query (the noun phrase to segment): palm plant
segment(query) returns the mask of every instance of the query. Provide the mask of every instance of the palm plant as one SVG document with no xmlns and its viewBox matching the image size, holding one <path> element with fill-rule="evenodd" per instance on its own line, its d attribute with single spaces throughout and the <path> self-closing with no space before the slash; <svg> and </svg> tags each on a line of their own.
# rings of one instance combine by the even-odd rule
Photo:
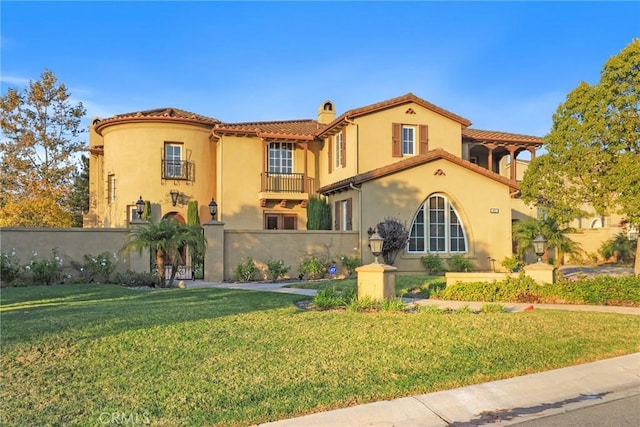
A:
<svg viewBox="0 0 640 427">
<path fill-rule="evenodd" d="M 183 248 L 187 247 L 198 253 L 205 253 L 206 240 L 199 225 L 191 225 L 183 224 L 174 219 L 166 219 L 159 222 L 150 222 L 144 226 L 136 227 L 130 230 L 127 242 L 123 249 L 128 250 L 134 250 L 140 253 L 147 248 L 155 255 L 158 268 L 158 273 L 162 287 L 172 287 L 178 265 L 185 262 Z M 170 280 L 166 283 L 165 270 L 165 259 L 170 260 L 172 266 Z"/>
<path fill-rule="evenodd" d="M 611 258 L 615 258 L 615 262 L 629 262 L 633 261 L 635 250 L 636 252 L 635 246 L 638 242 L 629 239 L 625 234 L 619 234 L 604 243 L 599 250 L 604 259 L 607 260 Z"/>
<path fill-rule="evenodd" d="M 581 249 L 578 243 L 568 238 L 566 234 L 575 231 L 570 227 L 562 227 L 554 218 L 548 217 L 542 219 L 529 218 L 523 221 L 516 222 L 513 226 L 513 236 L 517 244 L 517 255 L 521 260 L 526 251 L 533 248 L 533 241 L 537 235 L 542 235 L 547 242 L 547 249 L 555 249 L 557 254 L 556 261 L 556 265 L 563 264 L 565 254 L 578 253 Z M 549 259 L 546 252 L 544 259 Z"/>
</svg>

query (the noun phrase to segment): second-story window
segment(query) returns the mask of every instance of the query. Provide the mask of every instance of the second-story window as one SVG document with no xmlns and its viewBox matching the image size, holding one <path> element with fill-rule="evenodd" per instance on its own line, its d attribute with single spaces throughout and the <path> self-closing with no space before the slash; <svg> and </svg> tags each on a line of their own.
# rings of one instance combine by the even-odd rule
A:
<svg viewBox="0 0 640 427">
<path fill-rule="evenodd" d="M 335 150 L 334 149 L 335 155 L 335 168 L 339 168 L 343 166 L 343 160 L 344 142 L 342 133 L 337 133 L 334 138 Z"/>
<path fill-rule="evenodd" d="M 110 174 L 108 175 L 107 186 L 107 198 L 108 204 L 115 202 L 116 198 L 116 179 L 114 174 Z"/>
<path fill-rule="evenodd" d="M 406 155 L 410 156 L 416 154 L 415 145 L 415 133 L 416 135 L 415 127 L 403 125 L 402 128 L 402 155 Z"/>
<path fill-rule="evenodd" d="M 165 143 L 165 177 L 170 178 L 183 178 L 182 163 L 182 144 L 172 143 Z"/>
<path fill-rule="evenodd" d="M 269 169 L 268 172 L 272 173 L 289 174 L 293 173 L 293 143 L 284 143 L 276 142 L 269 144 L 269 161 L 268 165 Z"/>
</svg>

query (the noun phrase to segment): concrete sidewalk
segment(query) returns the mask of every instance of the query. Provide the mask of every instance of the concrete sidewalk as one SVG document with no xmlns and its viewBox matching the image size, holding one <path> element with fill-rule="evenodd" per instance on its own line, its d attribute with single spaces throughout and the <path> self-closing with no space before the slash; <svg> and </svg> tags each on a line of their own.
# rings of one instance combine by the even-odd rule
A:
<svg viewBox="0 0 640 427">
<path fill-rule="evenodd" d="M 290 419 L 263 424 L 261 426 L 277 427 L 350 426 L 356 427 L 365 426 L 439 427 L 444 426 L 511 425 L 534 419 L 541 418 L 575 410 L 580 408 L 640 394 L 640 353 L 529 375 L 455 389 L 386 401 L 382 401 Z M 640 426 L 640 409 L 638 409 L 638 420 Z"/>
</svg>

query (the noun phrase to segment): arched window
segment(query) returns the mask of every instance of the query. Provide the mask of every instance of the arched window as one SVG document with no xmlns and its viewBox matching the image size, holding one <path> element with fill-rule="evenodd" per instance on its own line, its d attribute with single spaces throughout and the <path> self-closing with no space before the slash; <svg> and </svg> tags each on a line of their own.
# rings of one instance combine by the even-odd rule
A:
<svg viewBox="0 0 640 427">
<path fill-rule="evenodd" d="M 463 225 L 455 208 L 443 194 L 433 194 L 419 208 L 414 218 L 411 228 L 408 247 L 408 253 L 466 253 L 468 246 L 466 236 Z"/>
</svg>

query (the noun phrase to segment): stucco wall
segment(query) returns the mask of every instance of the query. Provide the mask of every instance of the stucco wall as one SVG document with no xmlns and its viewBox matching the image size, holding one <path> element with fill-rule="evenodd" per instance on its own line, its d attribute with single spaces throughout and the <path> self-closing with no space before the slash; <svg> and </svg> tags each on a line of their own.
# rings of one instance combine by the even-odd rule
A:
<svg viewBox="0 0 640 427">
<path fill-rule="evenodd" d="M 115 125 L 103 129 L 102 142 L 104 146 L 104 154 L 102 158 L 102 168 L 91 175 L 91 193 L 95 200 L 91 204 L 96 206 L 100 227 L 127 227 L 127 211 L 140 197 L 151 202 L 153 218 L 158 219 L 171 212 L 175 212 L 186 218 L 188 200 L 195 200 L 199 201 L 199 215 L 203 222 L 209 218 L 207 205 L 216 194 L 215 157 L 215 148 L 209 137 L 209 127 L 205 126 L 155 122 L 153 123 L 130 123 Z M 162 162 L 165 142 L 183 143 L 182 159 L 191 162 L 195 165 L 195 179 L 191 181 L 162 179 Z M 107 181 L 110 174 L 114 174 L 116 182 L 115 200 L 105 204 L 107 196 Z M 172 206 L 170 191 L 179 191 L 181 195 L 176 207 Z M 100 162 L 96 160 L 91 166 L 96 166 Z"/>
<path fill-rule="evenodd" d="M 410 228 L 417 210 L 427 197 L 434 193 L 443 193 L 454 205 L 464 226 L 468 244 L 468 252 L 465 256 L 470 257 L 476 269 L 486 271 L 491 269 L 490 257 L 497 260 L 497 266 L 504 257 L 511 256 L 511 201 L 508 187 L 502 184 L 445 160 L 439 160 L 373 181 L 364 183 L 362 195 L 363 244 L 366 249 L 367 241 L 366 228 L 373 226 L 386 217 L 396 217 Z M 425 272 L 418 259 L 425 254 L 410 254 L 406 252 L 398 256 L 395 265 L 402 271 Z M 364 251 L 365 263 L 371 261 L 368 251 Z"/>
<path fill-rule="evenodd" d="M 264 263 L 268 258 L 284 260 L 285 264 L 291 267 L 289 277 L 297 277 L 299 273 L 298 268 L 301 261 L 307 256 L 314 255 L 322 259 L 336 260 L 338 268 L 342 268 L 339 260 L 342 255 L 353 256 L 358 243 L 358 232 L 310 231 L 295 231 L 281 230 L 277 231 L 263 230 L 258 231 L 254 230 L 226 230 L 224 236 L 224 250 L 225 254 L 224 273 L 225 280 L 233 280 L 235 268 L 249 255 L 262 268 L 266 267 Z"/>
<path fill-rule="evenodd" d="M 41 260 L 49 258 L 53 255 L 53 250 L 66 261 L 74 261 L 82 263 L 84 255 L 97 255 L 104 252 L 116 253 L 120 261 L 119 270 L 128 270 L 132 257 L 136 258 L 135 254 L 120 253 L 120 251 L 124 244 L 128 229 L 89 229 L 71 228 L 67 229 L 45 228 L 1 228 L 0 233 L 0 252 L 9 253 L 15 250 L 16 255 L 22 264 L 27 264 L 35 252 Z"/>
<path fill-rule="evenodd" d="M 299 265 L 306 255 L 315 255 L 320 258 L 334 260 L 341 269 L 339 261 L 341 255 L 354 256 L 358 240 L 358 232 L 308 231 L 292 231 L 246 230 L 242 231 L 224 230 L 224 263 L 218 259 L 212 260 L 213 252 L 206 254 L 205 265 L 224 265 L 224 279 L 233 280 L 235 268 L 249 255 L 262 267 L 268 258 L 283 259 L 291 268 L 289 275 L 297 278 Z M 67 264 L 72 260 L 82 264 L 84 254 L 97 255 L 105 251 L 118 254 L 119 262 L 118 270 L 149 271 L 149 252 L 139 255 L 135 253 L 120 252 L 127 238 L 128 229 L 53 229 L 1 228 L 0 233 L 0 252 L 11 253 L 13 249 L 22 264 L 26 264 L 35 251 L 41 259 L 51 257 L 54 248 Z"/>
</svg>

